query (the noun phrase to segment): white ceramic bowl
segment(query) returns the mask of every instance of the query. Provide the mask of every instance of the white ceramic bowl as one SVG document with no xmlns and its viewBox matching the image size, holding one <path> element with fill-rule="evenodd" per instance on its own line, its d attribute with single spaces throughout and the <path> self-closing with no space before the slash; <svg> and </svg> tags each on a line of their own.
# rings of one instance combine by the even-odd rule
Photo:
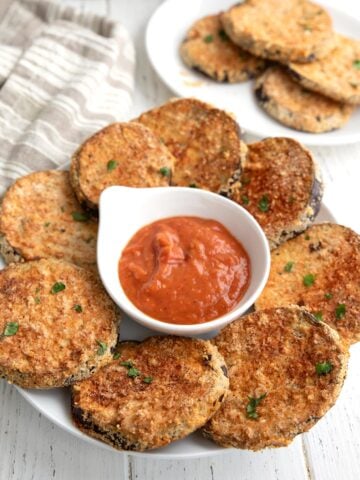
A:
<svg viewBox="0 0 360 480">
<path fill-rule="evenodd" d="M 106 189 L 100 196 L 100 220 L 97 251 L 97 259 L 99 272 L 104 285 L 109 294 L 120 308 L 136 321 L 151 329 L 169 334 L 182 335 L 195 335 L 221 328 L 243 314 L 256 300 L 264 287 L 268 277 L 270 268 L 270 253 L 268 243 L 264 233 L 258 223 L 245 209 L 233 202 L 217 194 L 194 188 L 171 187 L 149 188 L 134 188 L 115 186 Z M 140 311 L 127 297 L 120 283 L 118 273 L 118 264 L 122 251 L 134 234 L 142 227 L 157 220 L 173 216 L 194 216 L 216 220 L 223 224 L 243 246 L 249 255 L 251 272 L 250 284 L 244 296 L 234 309 L 219 318 L 200 324 L 184 325 L 172 324 L 157 320 Z"/>
</svg>

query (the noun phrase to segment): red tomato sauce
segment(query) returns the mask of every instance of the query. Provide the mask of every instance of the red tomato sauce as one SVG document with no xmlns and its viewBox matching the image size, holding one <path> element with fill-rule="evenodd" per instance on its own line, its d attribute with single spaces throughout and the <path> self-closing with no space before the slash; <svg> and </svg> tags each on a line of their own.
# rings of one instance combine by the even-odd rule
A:
<svg viewBox="0 0 360 480">
<path fill-rule="evenodd" d="M 123 289 L 127 296 L 136 307 L 151 317 L 165 322 L 177 324 L 198 324 L 217 318 L 233 309 L 243 296 L 248 286 L 250 278 L 250 260 L 242 245 L 234 238 L 226 228 L 217 221 L 195 217 L 171 217 L 154 222 L 140 229 L 131 239 L 123 251 L 119 263 L 119 278 Z"/>
</svg>

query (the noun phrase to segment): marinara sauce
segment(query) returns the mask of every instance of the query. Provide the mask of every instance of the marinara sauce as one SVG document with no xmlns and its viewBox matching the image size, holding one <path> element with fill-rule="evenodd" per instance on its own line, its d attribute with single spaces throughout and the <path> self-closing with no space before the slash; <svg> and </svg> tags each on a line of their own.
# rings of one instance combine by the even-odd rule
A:
<svg viewBox="0 0 360 480">
<path fill-rule="evenodd" d="M 140 229 L 131 239 L 123 251 L 119 263 L 119 276 L 121 284 L 127 296 L 137 308 L 155 319 L 174 324 L 194 324 L 206 322 L 230 312 L 243 296 L 248 286 L 250 277 L 250 260 L 243 247 L 222 224 L 214 220 L 195 217 L 171 217 L 154 222 Z"/>
</svg>

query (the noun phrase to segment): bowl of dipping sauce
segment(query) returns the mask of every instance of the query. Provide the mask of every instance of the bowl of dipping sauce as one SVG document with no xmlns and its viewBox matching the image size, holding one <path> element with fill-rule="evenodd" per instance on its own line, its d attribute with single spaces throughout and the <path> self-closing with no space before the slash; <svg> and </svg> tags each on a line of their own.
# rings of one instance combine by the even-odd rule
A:
<svg viewBox="0 0 360 480">
<path fill-rule="evenodd" d="M 97 253 L 98 269 L 105 288 L 118 306 L 133 319 L 152 330 L 178 335 L 196 335 L 221 328 L 246 312 L 258 298 L 268 278 L 270 267 L 270 251 L 264 232 L 254 218 L 243 208 L 234 202 L 220 195 L 199 189 L 182 187 L 134 188 L 115 186 L 106 189 L 100 196 L 100 220 Z"/>
</svg>

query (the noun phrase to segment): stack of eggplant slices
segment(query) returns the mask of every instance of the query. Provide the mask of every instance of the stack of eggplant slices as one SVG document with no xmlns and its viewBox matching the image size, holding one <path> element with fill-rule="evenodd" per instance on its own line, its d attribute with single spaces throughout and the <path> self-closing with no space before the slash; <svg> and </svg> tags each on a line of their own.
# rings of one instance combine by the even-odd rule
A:
<svg viewBox="0 0 360 480">
<path fill-rule="evenodd" d="M 9 382 L 24 388 L 48 389 L 71 386 L 71 410 L 74 423 L 82 431 L 119 449 L 142 451 L 164 446 L 197 430 L 220 446 L 254 450 L 288 445 L 298 433 L 306 432 L 327 412 L 337 399 L 346 374 L 349 345 L 360 340 L 360 237 L 348 228 L 333 223 L 313 224 L 320 207 L 323 190 L 321 175 L 312 155 L 302 144 L 289 138 L 269 138 L 247 145 L 240 139 L 240 129 L 232 115 L 195 99 L 175 99 L 128 122 L 111 124 L 85 141 L 72 156 L 70 171 L 39 171 L 17 179 L 2 198 L 0 219 L 1 253 L 8 266 L 0 272 L 0 375 Z M 122 342 L 119 313 L 102 286 L 96 269 L 97 213 L 100 192 L 112 185 L 143 187 L 187 186 L 208 190 L 226 196 L 249 211 L 263 228 L 271 249 L 272 264 L 269 280 L 252 313 L 235 320 L 211 340 L 166 336 L 151 337 L 142 342 L 130 341 Z M 225 15 L 227 30 L 232 34 L 231 20 L 238 8 L 264 3 L 253 0 L 232 9 Z M 324 26 L 323 48 L 315 48 L 315 58 L 326 50 L 327 31 Z M 305 61 L 314 51 L 309 45 L 296 59 Z M 317 21 L 326 26 L 326 14 L 318 7 Z M 249 62 L 262 65 L 263 60 L 250 57 Z M 308 21 L 315 28 L 312 16 Z"/>
<path fill-rule="evenodd" d="M 331 17 L 323 7 L 306 0 L 246 0 L 233 6 L 227 11 L 207 16 L 196 21 L 189 29 L 180 47 L 180 55 L 186 65 L 220 82 L 236 83 L 255 78 L 254 91 L 256 99 L 265 112 L 282 124 L 297 130 L 314 133 L 326 132 L 341 128 L 349 119 L 356 106 L 360 104 L 360 41 L 337 33 L 333 30 Z"/>
</svg>

